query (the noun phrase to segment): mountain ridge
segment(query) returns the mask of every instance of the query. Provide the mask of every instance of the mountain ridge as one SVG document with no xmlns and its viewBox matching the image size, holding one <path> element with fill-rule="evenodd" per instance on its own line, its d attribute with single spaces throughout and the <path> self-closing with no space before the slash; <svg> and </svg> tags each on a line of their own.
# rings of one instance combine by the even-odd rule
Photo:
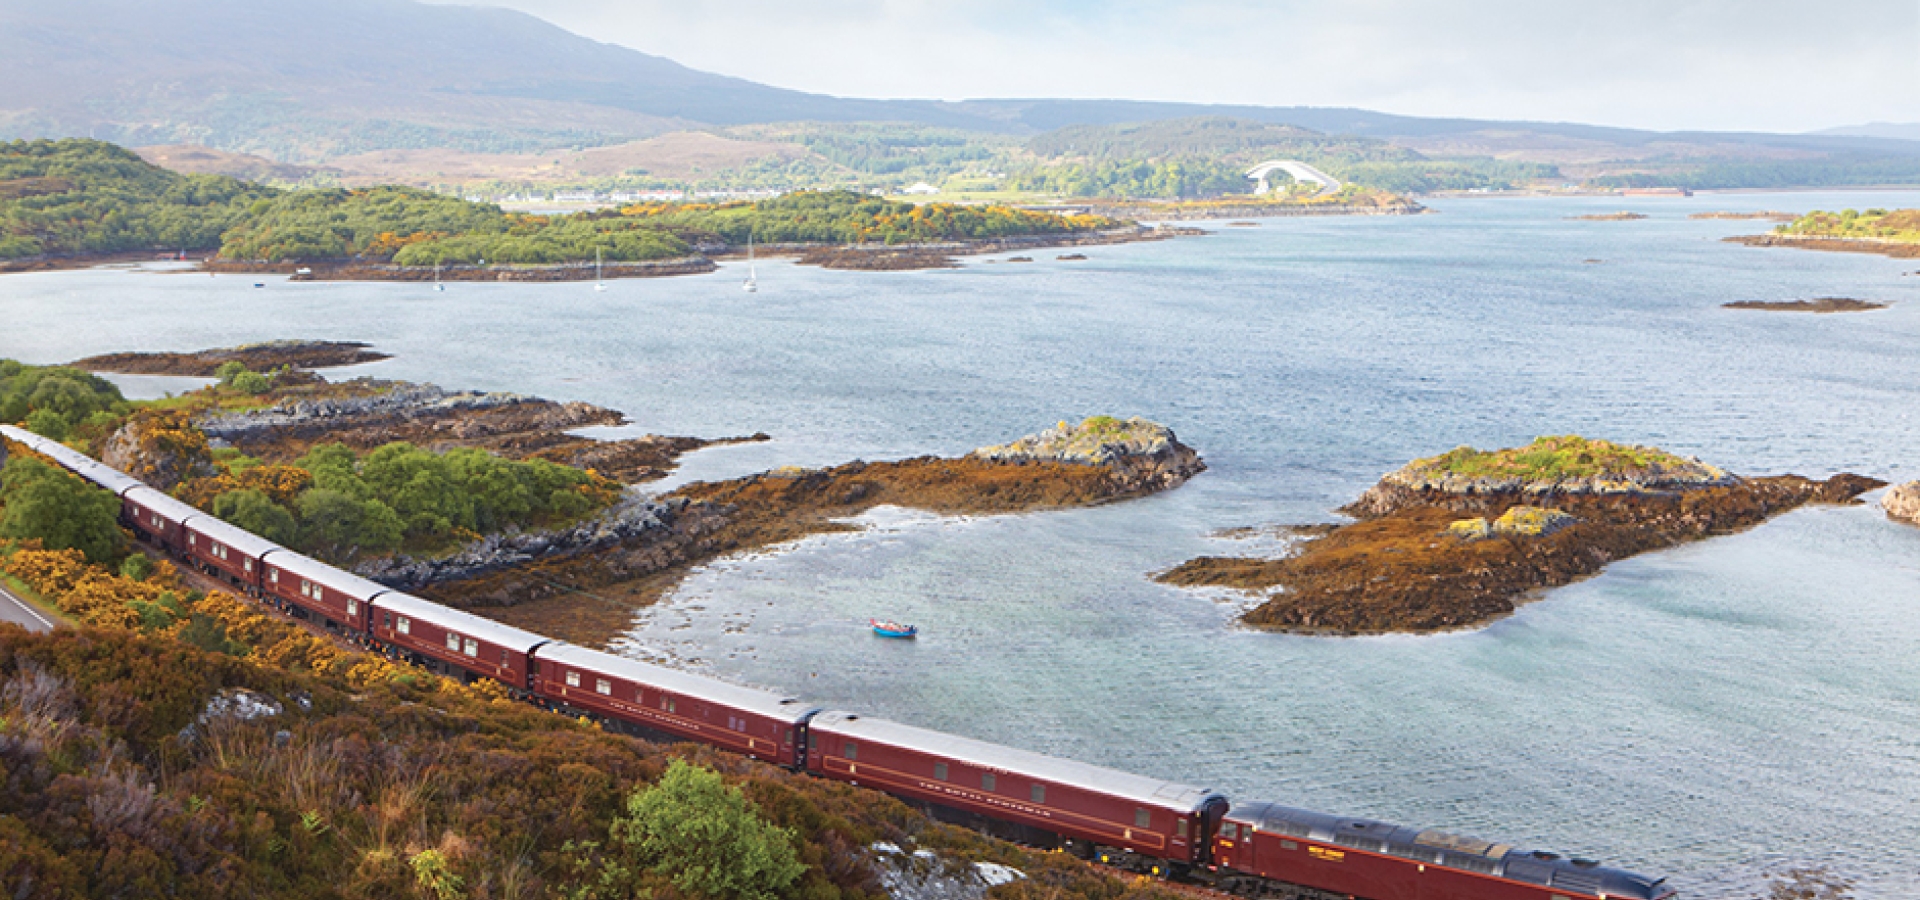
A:
<svg viewBox="0 0 1920 900">
<path fill-rule="evenodd" d="M 1874 133 L 1782 135 L 1758 133 L 1662 132 L 1575 123 L 1414 117 L 1345 107 L 1223 105 L 1150 101 L 1028 98 L 951 101 L 836 97 L 781 88 L 689 68 L 670 59 L 579 35 L 522 12 L 498 8 L 429 5 L 405 0 L 184 0 L 158 9 L 137 0 L 64 0 L 59 4 L 0 1 L 0 139 L 88 135 L 130 146 L 193 144 L 303 165 L 376 150 L 442 148 L 491 153 L 523 153 L 616 144 L 685 129 L 802 121 L 883 121 L 1027 136 L 1074 125 L 1108 125 L 1196 116 L 1226 116 L 1341 135 L 1443 143 L 1471 135 L 1470 143 L 1510 150 L 1569 140 L 1648 151 L 1668 144 L 1709 144 L 1735 156 L 1803 152 L 1920 155 L 1920 142 Z"/>
</svg>

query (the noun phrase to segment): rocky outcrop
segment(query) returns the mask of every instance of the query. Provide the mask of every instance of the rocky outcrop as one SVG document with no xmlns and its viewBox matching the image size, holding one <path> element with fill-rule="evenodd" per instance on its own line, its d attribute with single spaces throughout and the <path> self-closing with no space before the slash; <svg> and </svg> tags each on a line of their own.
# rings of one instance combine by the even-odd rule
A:
<svg viewBox="0 0 1920 900">
<path fill-rule="evenodd" d="M 985 900 L 989 888 L 1024 878 L 1025 874 L 1014 868 L 989 862 L 972 862 L 943 856 L 927 849 L 908 852 L 894 843 L 882 841 L 869 846 L 873 868 L 890 900 Z"/>
<path fill-rule="evenodd" d="M 1577 517 L 1556 509 L 1522 505 L 1512 507 L 1490 522 L 1485 516 L 1453 521 L 1446 530 L 1450 535 L 1469 540 L 1476 540 L 1499 536 L 1508 537 L 1541 537 L 1550 535 L 1579 521 Z"/>
<path fill-rule="evenodd" d="M 1920 481 L 1914 481 L 1895 486 L 1886 492 L 1881 499 L 1881 504 L 1889 518 L 1920 526 Z"/>
<path fill-rule="evenodd" d="M 415 590 L 438 583 L 469 579 L 512 567 L 603 551 L 631 542 L 641 542 L 670 528 L 677 512 L 686 508 L 686 500 L 656 501 L 630 493 L 618 503 L 589 520 L 563 529 L 527 532 L 508 532 L 485 536 L 448 555 L 426 559 L 401 555 L 372 560 L 355 567 L 356 573 L 400 590 Z"/>
<path fill-rule="evenodd" d="M 149 411 L 137 413 L 105 442 L 100 458 L 103 463 L 128 474 L 159 490 L 168 491 L 185 479 L 215 475 L 206 435 L 193 427 L 185 414 L 175 411 Z"/>
<path fill-rule="evenodd" d="M 1594 471 L 1579 471 L 1569 474 L 1542 474 L 1522 469 L 1512 472 L 1502 471 L 1498 460 L 1503 454 L 1520 460 L 1527 459 L 1521 452 L 1531 448 L 1560 449 L 1579 438 L 1541 438 L 1527 448 L 1484 453 L 1463 447 L 1442 456 L 1416 461 L 1387 475 L 1341 511 L 1360 518 L 1383 516 L 1405 507 L 1434 506 L 1462 512 L 1480 512 L 1494 501 L 1506 506 L 1516 498 L 1535 500 L 1553 497 L 1589 497 L 1653 495 L 1735 485 L 1740 479 L 1721 469 L 1703 462 L 1642 447 L 1628 447 L 1601 441 L 1584 442 L 1602 452 L 1631 456 L 1635 464 L 1596 466 Z M 1496 459 L 1486 467 L 1495 470 L 1493 474 L 1463 474 L 1451 469 L 1460 459 Z"/>
<path fill-rule="evenodd" d="M 1164 490 L 1180 484 L 1207 468 L 1195 450 L 1179 442 L 1171 429 L 1138 417 L 1122 420 L 1107 416 L 1092 416 L 1075 426 L 1063 421 L 1050 429 L 1006 444 L 979 448 L 968 455 L 975 458 L 999 462 L 1051 462 L 1099 466 L 1109 469 L 1117 481 L 1132 491 Z"/>
<path fill-rule="evenodd" d="M 1722 304 L 1727 309 L 1824 313 L 1868 311 L 1888 308 L 1887 304 L 1850 298 L 1822 297 L 1809 300 L 1781 301 L 1735 301 Z"/>
<path fill-rule="evenodd" d="M 618 412 L 583 403 L 559 403 L 516 394 L 499 392 L 450 391 L 428 384 L 360 382 L 367 390 L 353 394 L 289 399 L 269 409 L 214 414 L 202 418 L 197 424 L 207 435 L 236 445 L 331 435 L 352 429 L 380 428 L 410 430 L 422 427 L 456 440 L 470 440 L 509 430 L 562 430 L 590 425 L 616 425 L 624 421 Z"/>
</svg>

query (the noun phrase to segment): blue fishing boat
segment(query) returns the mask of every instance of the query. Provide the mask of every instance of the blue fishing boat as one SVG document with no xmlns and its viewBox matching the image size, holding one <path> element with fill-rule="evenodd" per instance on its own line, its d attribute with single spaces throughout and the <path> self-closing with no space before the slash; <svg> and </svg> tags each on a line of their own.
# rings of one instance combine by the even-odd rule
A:
<svg viewBox="0 0 1920 900">
<path fill-rule="evenodd" d="M 902 625 L 896 622 L 870 619 L 870 624 L 875 634 L 881 637 L 903 639 L 914 639 L 917 634 L 917 626 L 909 625 Z"/>
</svg>

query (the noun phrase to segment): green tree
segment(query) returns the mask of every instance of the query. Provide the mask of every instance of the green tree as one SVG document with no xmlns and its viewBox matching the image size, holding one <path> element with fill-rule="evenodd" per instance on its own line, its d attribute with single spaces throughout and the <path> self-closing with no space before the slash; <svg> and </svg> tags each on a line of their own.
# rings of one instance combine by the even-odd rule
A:
<svg viewBox="0 0 1920 900">
<path fill-rule="evenodd" d="M 293 514 L 273 501 L 262 491 L 251 489 L 224 492 L 215 498 L 212 505 L 214 514 L 225 521 L 275 543 L 290 544 L 298 540 L 299 530 Z"/>
<path fill-rule="evenodd" d="M 80 549 L 91 562 L 102 563 L 113 558 L 121 539 L 117 521 L 119 505 L 114 496 L 39 460 L 24 456 L 15 456 L 0 471 L 0 502 L 5 503 L 0 515 L 0 537 L 16 539 L 40 539 L 48 549 Z"/>
<path fill-rule="evenodd" d="M 771 900 L 801 877 L 806 867 L 797 859 L 791 833 L 762 819 L 755 808 L 736 787 L 727 786 L 718 772 L 674 759 L 658 784 L 637 791 L 626 800 L 626 816 L 615 819 L 610 829 L 611 845 L 634 864 L 628 870 L 644 869 L 668 878 L 682 894 L 703 900 Z"/>
<path fill-rule="evenodd" d="M 58 441 L 65 441 L 70 431 L 70 424 L 66 418 L 53 409 L 34 409 L 26 418 L 26 428 L 34 433 Z"/>
<path fill-rule="evenodd" d="M 404 538 L 404 524 L 391 507 L 377 499 L 361 500 L 336 490 L 314 488 L 302 494 L 299 501 L 303 535 L 306 543 L 334 559 L 347 560 L 361 553 L 382 553 L 397 549 Z"/>
</svg>

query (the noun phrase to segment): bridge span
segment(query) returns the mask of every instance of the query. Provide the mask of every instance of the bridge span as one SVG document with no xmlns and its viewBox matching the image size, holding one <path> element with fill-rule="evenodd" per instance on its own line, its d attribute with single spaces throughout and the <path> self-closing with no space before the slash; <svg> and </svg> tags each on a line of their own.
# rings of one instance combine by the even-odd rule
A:
<svg viewBox="0 0 1920 900">
<path fill-rule="evenodd" d="M 1267 176 L 1276 171 L 1284 172 L 1298 181 L 1320 184 L 1319 194 L 1323 195 L 1337 191 L 1342 187 L 1342 182 L 1310 165 L 1294 160 L 1270 160 L 1254 166 L 1245 173 L 1245 177 L 1259 181 L 1255 195 L 1264 195 L 1272 190 Z"/>
</svg>

